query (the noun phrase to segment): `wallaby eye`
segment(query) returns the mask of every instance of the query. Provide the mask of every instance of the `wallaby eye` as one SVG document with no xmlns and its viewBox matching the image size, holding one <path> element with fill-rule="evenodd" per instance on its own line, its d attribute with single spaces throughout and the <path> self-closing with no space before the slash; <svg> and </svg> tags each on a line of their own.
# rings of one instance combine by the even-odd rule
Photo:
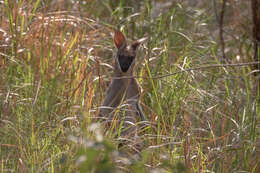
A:
<svg viewBox="0 0 260 173">
<path fill-rule="evenodd" d="M 127 71 L 132 63 L 134 59 L 134 56 L 129 56 L 119 55 L 118 58 L 119 63 L 120 67 L 123 72 L 127 72 Z"/>
</svg>

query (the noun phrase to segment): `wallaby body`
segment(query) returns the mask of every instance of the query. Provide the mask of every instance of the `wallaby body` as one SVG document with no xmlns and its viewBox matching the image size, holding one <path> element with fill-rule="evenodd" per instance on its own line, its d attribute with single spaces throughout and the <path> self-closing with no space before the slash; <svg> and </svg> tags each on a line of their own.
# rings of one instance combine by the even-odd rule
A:
<svg viewBox="0 0 260 173">
<path fill-rule="evenodd" d="M 108 90 L 103 104 L 99 112 L 99 117 L 106 118 L 111 120 L 115 114 L 118 107 L 119 111 L 119 120 L 124 121 L 124 126 L 129 126 L 126 124 L 134 124 L 138 119 L 145 120 L 141 107 L 139 103 L 140 88 L 137 79 L 133 78 L 135 62 L 136 55 L 136 51 L 141 41 L 137 41 L 130 45 L 126 45 L 126 40 L 123 34 L 119 31 L 116 31 L 114 37 L 114 42 L 118 49 L 115 61 L 114 68 L 114 72 L 113 77 Z"/>
</svg>

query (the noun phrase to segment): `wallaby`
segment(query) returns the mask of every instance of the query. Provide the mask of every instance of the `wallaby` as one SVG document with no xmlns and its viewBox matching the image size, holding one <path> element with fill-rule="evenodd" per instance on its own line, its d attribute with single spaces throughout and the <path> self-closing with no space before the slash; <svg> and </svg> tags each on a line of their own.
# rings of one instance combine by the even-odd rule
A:
<svg viewBox="0 0 260 173">
<path fill-rule="evenodd" d="M 118 50 L 115 60 L 114 67 L 114 74 L 108 90 L 103 104 L 99 111 L 99 118 L 105 118 L 111 120 L 115 114 L 115 112 L 119 112 L 119 120 L 124 121 L 123 126 L 127 128 L 131 125 L 135 126 L 135 122 L 139 119 L 143 121 L 146 119 L 143 113 L 139 102 L 140 88 L 138 81 L 134 77 L 133 79 L 136 54 L 137 48 L 144 39 L 141 39 L 136 41 L 130 45 L 127 45 L 125 37 L 122 32 L 116 31 L 114 35 L 114 42 Z"/>
</svg>

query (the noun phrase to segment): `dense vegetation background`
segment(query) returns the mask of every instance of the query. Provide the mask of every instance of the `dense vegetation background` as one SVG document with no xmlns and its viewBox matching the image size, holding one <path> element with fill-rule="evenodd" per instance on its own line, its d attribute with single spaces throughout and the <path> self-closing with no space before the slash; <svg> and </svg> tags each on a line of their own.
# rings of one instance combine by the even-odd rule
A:
<svg viewBox="0 0 260 173">
<path fill-rule="evenodd" d="M 259 49 L 254 38 L 251 2 L 256 1 L 206 0 L 146 0 L 142 1 L 128 0 L 86 0 L 82 1 L 70 0 L 0 0 L 0 172 L 228 172 L 260 172 L 259 85 L 259 73 L 256 62 L 259 57 Z M 106 130 L 95 121 L 98 108 L 102 102 L 112 74 L 112 64 L 116 49 L 113 43 L 113 33 L 116 28 L 122 30 L 130 42 L 143 37 L 149 37 L 139 50 L 136 74 L 143 89 L 141 100 L 142 106 L 148 120 L 146 127 L 139 131 L 140 140 L 129 138 L 129 143 L 119 147 L 120 140 L 116 138 L 117 132 L 113 126 Z"/>
</svg>

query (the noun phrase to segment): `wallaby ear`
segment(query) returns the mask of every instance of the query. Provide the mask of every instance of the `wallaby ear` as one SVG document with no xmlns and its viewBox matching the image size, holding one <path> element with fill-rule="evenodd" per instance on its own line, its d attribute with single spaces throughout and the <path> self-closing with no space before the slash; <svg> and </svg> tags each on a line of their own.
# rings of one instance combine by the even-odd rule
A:
<svg viewBox="0 0 260 173">
<path fill-rule="evenodd" d="M 133 45 L 131 45 L 134 50 L 136 50 L 139 46 L 139 45 L 145 41 L 146 39 L 147 41 L 147 36 L 146 38 L 142 38 L 138 40 L 133 43 L 131 44 Z"/>
<path fill-rule="evenodd" d="M 122 32 L 118 31 L 115 31 L 114 38 L 114 42 L 118 49 L 124 45 L 125 43 L 126 45 L 126 40 Z"/>
</svg>

